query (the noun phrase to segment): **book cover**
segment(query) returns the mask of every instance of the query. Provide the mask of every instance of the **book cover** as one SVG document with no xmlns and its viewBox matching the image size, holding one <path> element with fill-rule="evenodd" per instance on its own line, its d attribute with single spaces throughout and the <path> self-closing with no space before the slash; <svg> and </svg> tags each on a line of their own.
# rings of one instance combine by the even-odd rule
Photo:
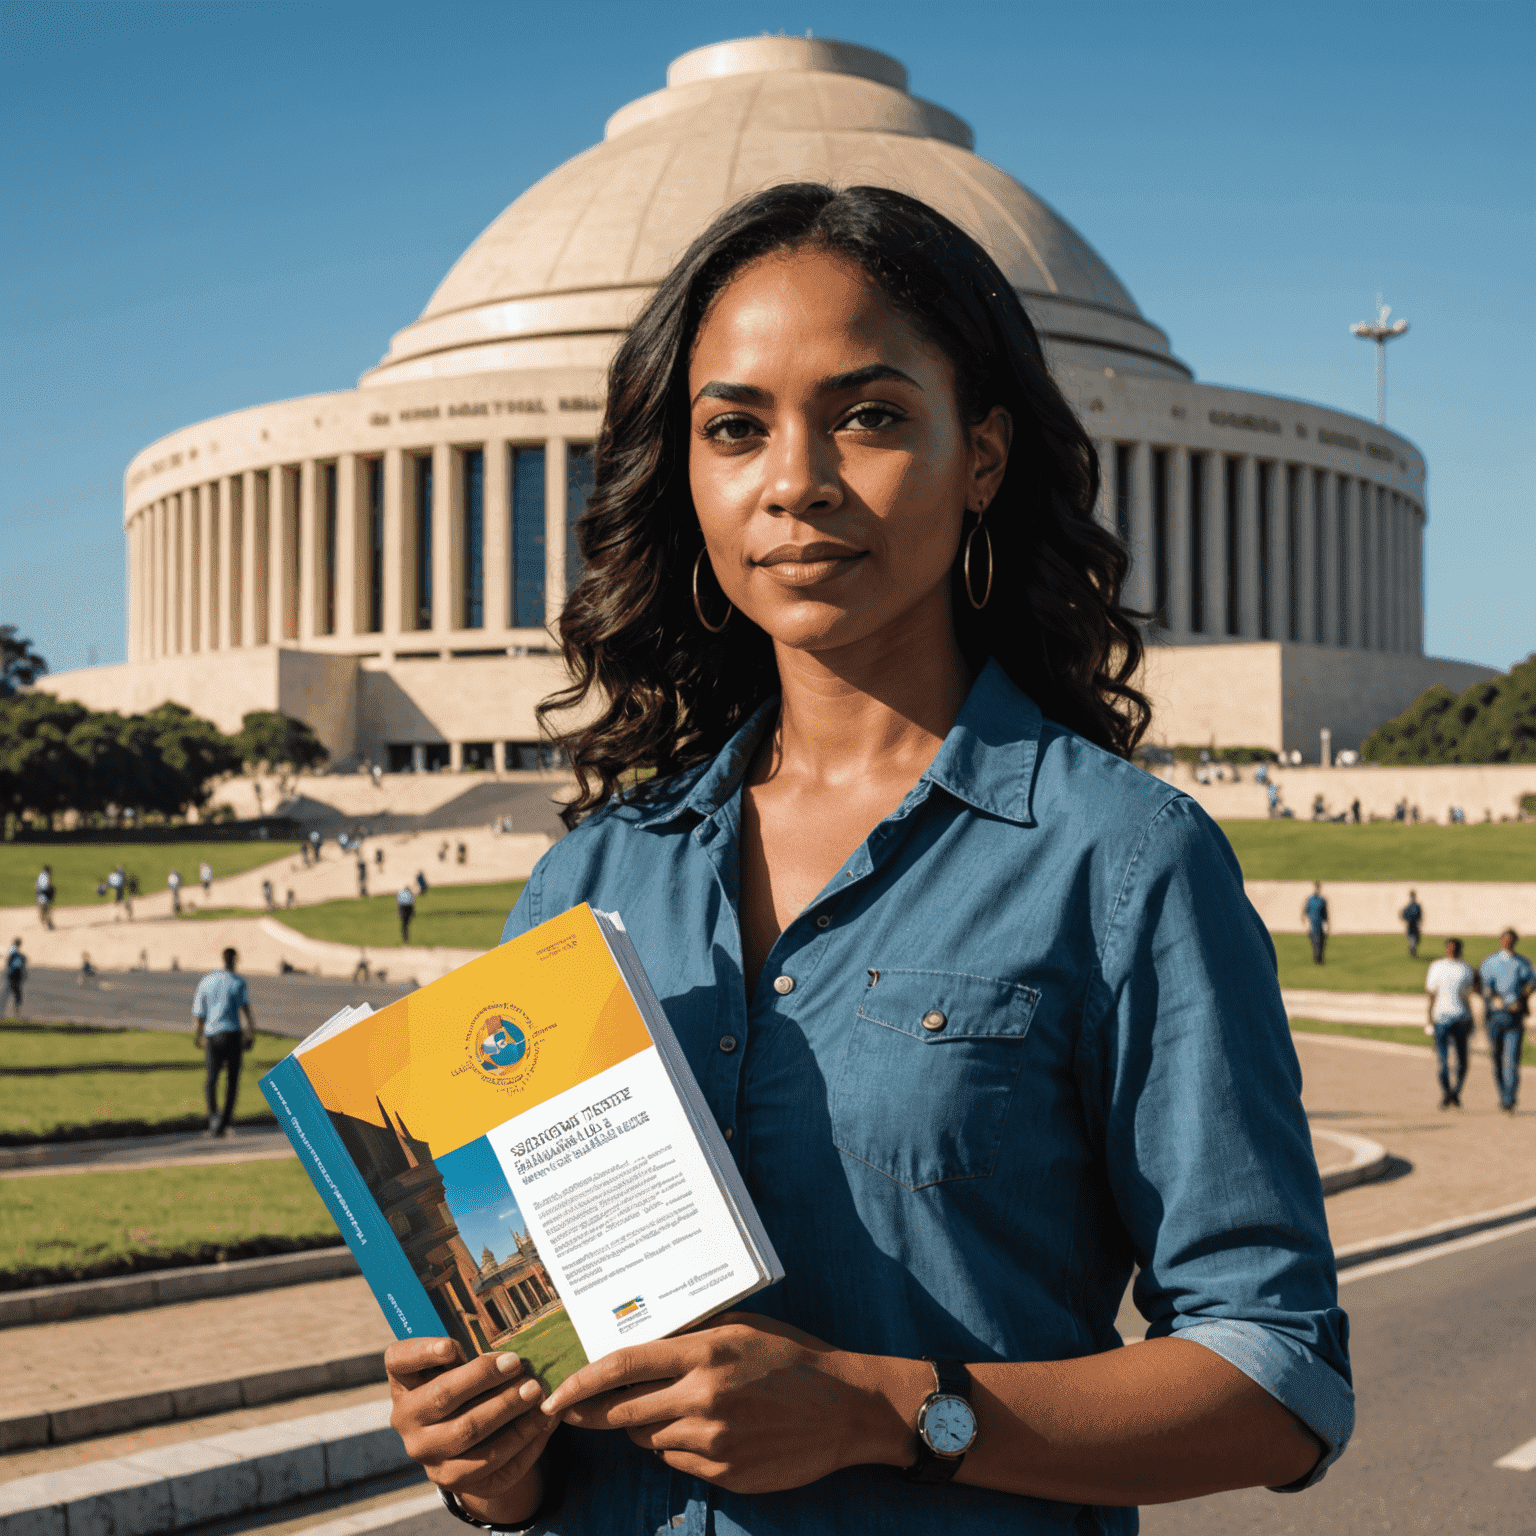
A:
<svg viewBox="0 0 1536 1536">
<path fill-rule="evenodd" d="M 642 989 L 651 1027 L 613 952 L 614 939 L 636 966 L 621 925 L 581 905 L 370 1016 L 319 1031 L 261 1083 L 399 1337 L 419 1336 L 433 1325 L 472 1353 L 514 1349 L 549 1390 L 587 1361 L 623 1344 L 662 1337 L 740 1300 L 781 1273 L 714 1125 L 699 1124 L 702 1102 L 647 985 Z"/>
</svg>

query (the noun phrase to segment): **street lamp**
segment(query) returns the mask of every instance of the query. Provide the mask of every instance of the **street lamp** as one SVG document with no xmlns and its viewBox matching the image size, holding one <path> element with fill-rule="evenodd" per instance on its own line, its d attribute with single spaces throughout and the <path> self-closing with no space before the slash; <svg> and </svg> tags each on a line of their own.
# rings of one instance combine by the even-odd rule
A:
<svg viewBox="0 0 1536 1536">
<path fill-rule="evenodd" d="M 1375 340 L 1377 348 L 1377 424 L 1385 427 L 1386 379 L 1385 356 L 1386 343 L 1408 331 L 1409 323 L 1404 319 L 1388 325 L 1389 308 L 1377 295 L 1378 315 L 1375 323 L 1365 322 L 1353 324 L 1350 332 L 1359 338 Z"/>
</svg>

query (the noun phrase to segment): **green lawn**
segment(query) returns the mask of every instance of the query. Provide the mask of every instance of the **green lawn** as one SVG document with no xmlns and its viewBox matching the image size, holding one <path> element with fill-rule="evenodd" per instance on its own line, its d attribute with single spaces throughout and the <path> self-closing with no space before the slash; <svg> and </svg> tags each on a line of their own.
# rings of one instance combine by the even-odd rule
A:
<svg viewBox="0 0 1536 1536">
<path fill-rule="evenodd" d="M 498 944 L 507 916 L 527 882 L 519 880 L 482 884 L 431 887 L 425 896 L 418 896 L 411 932 L 411 945 L 488 949 Z M 364 898 L 347 898 L 280 911 L 277 915 L 285 923 L 312 938 L 373 948 L 400 947 L 400 929 L 395 895 L 392 891 Z M 209 908 L 191 914 L 195 920 L 252 916 L 248 910 Z"/>
<path fill-rule="evenodd" d="M 1293 1032 L 1344 1035 L 1373 1040 L 1383 1040 L 1422 1047 L 1429 1051 L 1433 1049 L 1433 1036 L 1425 1034 L 1421 1026 L 1373 1026 L 1294 1018 L 1290 1022 Z M 1536 1041 L 1528 1036 L 1522 1048 L 1522 1064 L 1536 1067 Z"/>
<path fill-rule="evenodd" d="M 203 1093 L 203 1057 L 188 1034 L 7 1021 L 0 1024 L 0 1145 L 197 1129 L 207 1122 Z M 237 1124 L 271 1123 L 272 1117 L 256 1085 L 257 1078 L 289 1053 L 294 1042 L 281 1036 L 258 1033 L 255 1045 L 244 1057 Z"/>
<path fill-rule="evenodd" d="M 298 852 L 298 843 L 265 841 L 212 842 L 191 840 L 177 843 L 0 843 L 0 906 L 20 906 L 36 902 L 35 878 L 44 864 L 51 865 L 59 905 L 82 905 L 109 899 L 96 897 L 96 888 L 120 862 L 138 878 L 143 896 L 164 890 L 170 869 L 179 869 L 188 894 L 198 895 L 198 865 L 205 857 L 218 877 L 234 875 Z"/>
<path fill-rule="evenodd" d="M 1536 869 L 1536 822 L 1455 826 L 1411 825 L 1383 822 L 1352 825 L 1284 820 L 1228 821 L 1221 824 L 1248 879 L 1425 881 L 1440 880 L 1529 881 Z M 1536 767 L 1532 770 L 1532 788 L 1536 791 Z"/>
<path fill-rule="evenodd" d="M 568 1314 L 563 1307 L 541 1318 L 502 1344 L 498 1348 L 517 1353 L 547 1392 L 551 1392 L 564 1380 L 588 1362 Z"/>
<path fill-rule="evenodd" d="M 1281 986 L 1286 987 L 1368 992 L 1422 993 L 1429 962 L 1444 956 L 1444 937 L 1425 936 L 1420 942 L 1418 959 L 1409 958 L 1403 935 L 1346 935 L 1328 938 L 1323 966 L 1313 964 L 1309 937 L 1304 934 L 1274 934 L 1273 939 L 1277 953 Z M 1497 937 L 1462 934 L 1465 960 L 1475 968 L 1499 947 Z"/>
<path fill-rule="evenodd" d="M 331 1245 L 339 1241 L 334 1222 L 296 1159 L 181 1169 L 108 1171 L 4 1181 L 0 1212 L 0 1289 L 8 1289 Z"/>
</svg>

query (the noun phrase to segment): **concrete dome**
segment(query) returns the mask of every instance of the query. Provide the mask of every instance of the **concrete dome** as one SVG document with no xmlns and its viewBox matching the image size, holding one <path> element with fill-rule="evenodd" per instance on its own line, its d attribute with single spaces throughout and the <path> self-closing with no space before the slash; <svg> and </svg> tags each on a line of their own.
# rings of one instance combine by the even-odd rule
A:
<svg viewBox="0 0 1536 1536">
<path fill-rule="evenodd" d="M 1059 362 L 1182 378 L 1191 376 L 1109 267 L 1069 223 L 1013 178 L 972 153 L 972 130 L 949 111 L 908 94 L 906 70 L 891 57 L 850 43 L 765 36 L 713 45 L 682 56 L 668 70 L 667 88 L 625 106 L 609 120 L 604 141 L 556 169 L 508 206 L 451 269 L 415 324 L 396 334 L 386 358 L 360 381 L 365 386 L 518 368 L 605 363 L 624 328 L 692 238 L 719 212 L 752 191 L 792 179 L 889 186 L 925 200 L 962 226 L 988 248 L 1023 299 Z"/>
</svg>

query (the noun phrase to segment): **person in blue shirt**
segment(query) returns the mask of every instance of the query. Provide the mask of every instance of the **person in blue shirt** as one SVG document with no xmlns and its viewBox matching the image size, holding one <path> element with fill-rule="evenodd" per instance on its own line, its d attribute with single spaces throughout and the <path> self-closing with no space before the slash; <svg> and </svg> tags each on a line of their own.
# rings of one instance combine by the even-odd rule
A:
<svg viewBox="0 0 1536 1536">
<path fill-rule="evenodd" d="M 1518 1100 L 1521 1054 L 1530 998 L 1536 987 L 1536 968 L 1517 950 L 1518 936 L 1512 928 L 1501 933 L 1500 948 L 1485 959 L 1478 971 L 1486 1002 L 1486 1023 L 1494 1074 L 1503 1111 L 1514 1114 Z"/>
<path fill-rule="evenodd" d="M 1417 901 L 1415 891 L 1410 890 L 1408 903 L 1400 913 L 1400 919 L 1404 922 L 1407 941 L 1407 950 L 1410 957 L 1416 958 L 1421 935 L 1423 912 Z"/>
<path fill-rule="evenodd" d="M 1319 965 L 1325 964 L 1325 949 L 1329 926 L 1329 911 L 1326 899 L 1322 894 L 1321 882 L 1314 884 L 1314 891 L 1304 904 L 1302 916 L 1307 923 L 1314 962 Z"/>
<path fill-rule="evenodd" d="M 222 951 L 223 969 L 205 974 L 195 992 L 192 1007 L 195 1043 L 205 1051 L 206 1071 L 205 1087 L 210 1137 L 226 1137 L 234 1116 L 243 1053 L 254 1041 L 255 1026 L 246 981 L 236 972 L 237 952 L 233 947 Z M 222 1113 L 218 1106 L 218 1088 L 221 1075 L 226 1079 Z"/>
<path fill-rule="evenodd" d="M 1272 947 L 1222 833 L 1190 797 L 1127 761 L 1148 720 L 1134 678 L 1142 639 L 1120 600 L 1126 552 L 1096 520 L 1095 449 L 1058 392 L 1013 287 L 977 243 L 928 207 L 888 190 L 800 185 L 763 191 L 722 214 L 663 282 L 617 351 L 580 543 L 584 571 L 559 620 L 571 686 L 546 705 L 579 779 L 564 838 L 541 859 L 505 926 L 510 939 L 581 901 L 620 912 L 787 1272 L 785 1280 L 684 1336 L 617 1351 L 546 1391 L 505 1350 L 466 1363 L 451 1340 L 406 1339 L 387 1350 L 395 1426 L 461 1520 L 572 1536 L 826 1536 L 843 1532 L 983 1536 L 1134 1532 L 1137 1505 L 1253 1485 L 1304 1488 L 1341 1452 L 1353 1425 L 1346 1330 Z M 1114 1318 L 1133 1270 L 1149 1338 L 1123 1349 Z"/>
<path fill-rule="evenodd" d="M 5 971 L 7 991 L 6 1011 L 20 1017 L 23 1007 L 23 990 L 27 973 L 28 963 L 22 947 L 22 940 L 17 936 L 13 940 L 6 957 Z"/>
</svg>

